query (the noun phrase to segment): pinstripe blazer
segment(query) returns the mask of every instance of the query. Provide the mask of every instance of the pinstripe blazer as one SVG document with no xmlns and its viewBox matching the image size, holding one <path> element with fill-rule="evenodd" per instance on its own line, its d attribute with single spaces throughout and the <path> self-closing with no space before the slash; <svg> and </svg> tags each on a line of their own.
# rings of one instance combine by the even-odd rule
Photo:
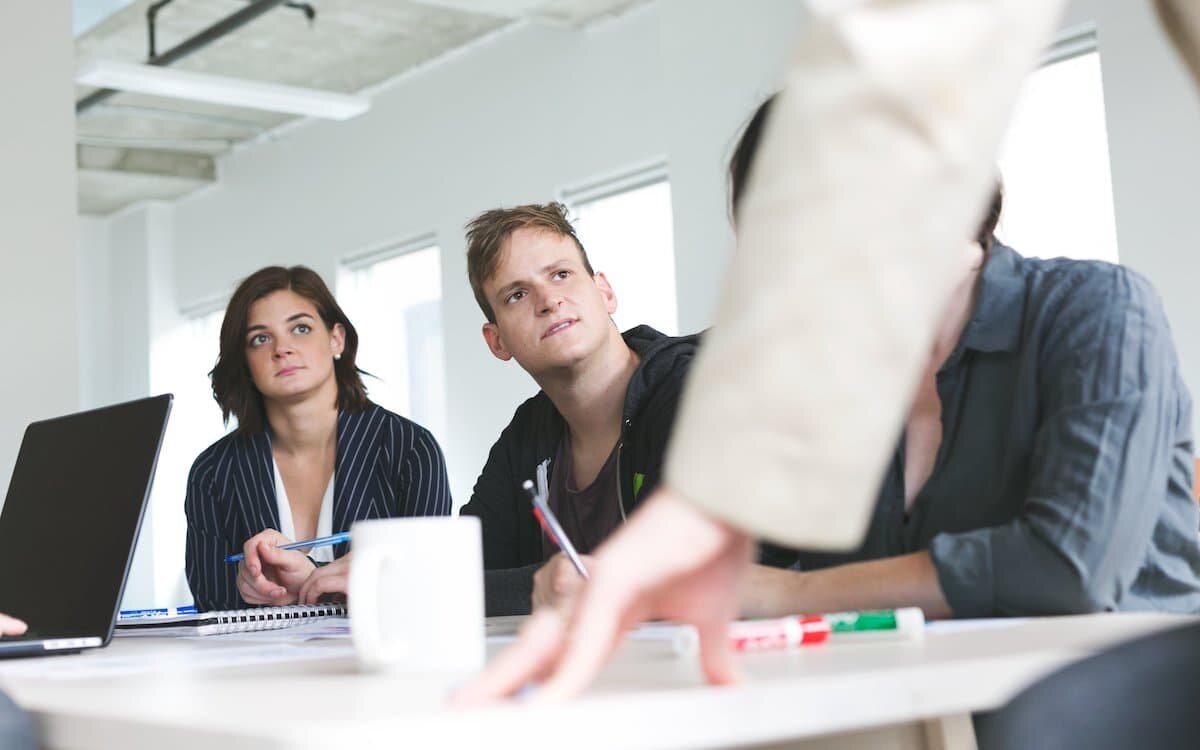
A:
<svg viewBox="0 0 1200 750">
<path fill-rule="evenodd" d="M 196 458 L 189 475 L 185 504 L 187 521 L 186 574 L 197 608 L 204 610 L 246 607 L 235 586 L 237 565 L 224 562 L 226 556 L 240 551 L 246 539 L 264 530 L 280 528 L 275 490 L 269 426 L 263 433 L 248 435 L 235 432 L 214 443 Z M 338 414 L 334 479 L 333 533 L 345 531 L 357 520 L 409 516 L 449 515 L 451 500 L 443 455 L 434 437 L 425 428 L 371 403 L 361 414 Z M 349 544 L 336 545 L 335 557 L 346 554 Z"/>
</svg>

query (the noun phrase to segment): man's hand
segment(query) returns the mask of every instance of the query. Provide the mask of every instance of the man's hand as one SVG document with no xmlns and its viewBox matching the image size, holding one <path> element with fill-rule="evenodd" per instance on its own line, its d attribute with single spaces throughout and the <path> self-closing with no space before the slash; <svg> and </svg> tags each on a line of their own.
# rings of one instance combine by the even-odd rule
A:
<svg viewBox="0 0 1200 750">
<path fill-rule="evenodd" d="M 590 580 L 564 610 L 543 607 L 535 612 L 523 629 L 517 643 L 498 656 L 482 674 L 456 694 L 451 703 L 462 707 L 484 704 L 512 694 L 533 681 L 544 680 L 535 700 L 560 700 L 583 691 L 614 651 L 626 630 L 646 619 L 661 617 L 695 625 L 700 637 L 700 660 L 707 678 L 712 683 L 734 683 L 737 675 L 728 644 L 728 625 L 737 613 L 739 580 L 749 564 L 753 546 L 751 538 L 697 509 L 667 489 L 659 489 L 630 520 L 599 549 L 589 569 Z"/>
<path fill-rule="evenodd" d="M 240 594 L 246 603 L 259 605 L 283 605 L 296 603 L 298 591 L 316 567 L 307 556 L 296 550 L 281 550 L 276 548 L 292 541 L 276 530 L 267 529 L 247 540 L 243 548 L 244 558 L 238 565 L 237 586 Z"/>
<path fill-rule="evenodd" d="M 557 606 L 574 598 L 586 582 L 565 554 L 559 552 L 550 558 L 535 574 L 533 578 L 532 606 L 534 610 L 546 606 Z M 594 557 L 581 555 L 584 566 L 588 570 L 594 563 Z"/>
<path fill-rule="evenodd" d="M 5 636 L 15 636 L 24 634 L 27 629 L 27 624 L 20 620 L 4 614 L 0 614 L 0 635 Z"/>
<path fill-rule="evenodd" d="M 311 573 L 299 590 L 299 604 L 316 604 L 321 597 L 326 594 L 343 595 L 347 594 L 352 552 L 327 565 L 319 567 Z"/>
</svg>

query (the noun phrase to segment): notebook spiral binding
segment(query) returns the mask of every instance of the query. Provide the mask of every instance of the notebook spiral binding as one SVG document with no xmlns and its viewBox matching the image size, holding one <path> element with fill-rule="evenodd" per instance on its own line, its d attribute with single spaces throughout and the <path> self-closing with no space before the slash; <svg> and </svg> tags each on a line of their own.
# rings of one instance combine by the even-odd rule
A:
<svg viewBox="0 0 1200 750">
<path fill-rule="evenodd" d="M 190 607 L 179 610 L 134 610 L 122 613 L 116 624 L 116 634 L 124 636 L 145 635 L 149 636 L 164 635 L 217 635 L 286 628 L 326 618 L 347 616 L 348 610 L 344 604 L 328 603 L 311 605 L 295 605 L 198 612 Z"/>
<path fill-rule="evenodd" d="M 236 633 L 284 628 L 326 617 L 339 617 L 348 614 L 343 604 L 294 605 L 208 612 L 198 627 L 200 635 Z"/>
</svg>

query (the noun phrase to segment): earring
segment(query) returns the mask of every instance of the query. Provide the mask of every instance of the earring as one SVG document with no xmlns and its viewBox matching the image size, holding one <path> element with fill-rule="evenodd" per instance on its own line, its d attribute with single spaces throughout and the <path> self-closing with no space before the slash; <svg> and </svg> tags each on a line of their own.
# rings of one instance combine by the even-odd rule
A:
<svg viewBox="0 0 1200 750">
<path fill-rule="evenodd" d="M 335 353 L 333 356 L 334 360 L 340 360 L 341 358 L 341 353 Z"/>
</svg>

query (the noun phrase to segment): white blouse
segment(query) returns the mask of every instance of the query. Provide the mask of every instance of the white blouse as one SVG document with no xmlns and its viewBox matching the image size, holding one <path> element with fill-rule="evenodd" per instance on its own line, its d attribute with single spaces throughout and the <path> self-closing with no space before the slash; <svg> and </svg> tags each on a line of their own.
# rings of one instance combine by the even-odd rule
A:
<svg viewBox="0 0 1200 750">
<path fill-rule="evenodd" d="M 280 524 L 280 532 L 288 538 L 297 541 L 293 517 L 288 496 L 277 463 L 272 456 L 275 486 Z M 317 537 L 332 535 L 332 514 L 334 478 L 331 474 L 325 489 L 319 512 L 316 533 Z M 332 544 L 310 550 L 307 554 L 312 560 L 320 562 L 332 562 L 334 558 Z"/>
</svg>

